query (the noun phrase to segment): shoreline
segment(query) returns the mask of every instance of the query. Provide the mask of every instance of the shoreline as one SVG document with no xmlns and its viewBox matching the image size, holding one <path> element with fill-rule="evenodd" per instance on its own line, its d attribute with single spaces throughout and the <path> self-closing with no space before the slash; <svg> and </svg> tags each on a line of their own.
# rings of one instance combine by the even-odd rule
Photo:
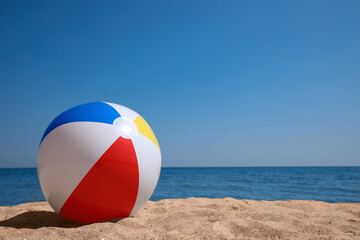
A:
<svg viewBox="0 0 360 240">
<path fill-rule="evenodd" d="M 305 200 L 268 201 L 246 200 L 239 200 L 231 198 L 216 199 L 200 198 L 188 198 L 186 199 L 164 199 L 156 202 L 148 201 L 144 207 L 132 218 L 128 218 L 112 221 L 90 224 L 85 224 L 73 222 L 63 219 L 53 211 L 47 202 L 37 202 L 20 204 L 11 207 L 7 206 L 0 207 L 0 239 L 148 239 L 356 239 L 360 238 L 360 203 L 330 203 L 319 201 Z"/>
</svg>

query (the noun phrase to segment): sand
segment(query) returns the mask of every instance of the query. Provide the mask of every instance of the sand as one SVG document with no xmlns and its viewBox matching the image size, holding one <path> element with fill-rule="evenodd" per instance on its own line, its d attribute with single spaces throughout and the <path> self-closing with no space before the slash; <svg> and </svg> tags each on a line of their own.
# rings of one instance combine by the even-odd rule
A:
<svg viewBox="0 0 360 240">
<path fill-rule="evenodd" d="M 360 203 L 329 203 L 317 201 L 294 200 L 282 201 L 269 201 L 237 200 L 232 198 L 218 199 L 195 198 L 187 199 L 168 199 L 155 202 L 150 201 L 132 218 L 123 219 L 112 222 L 105 222 L 93 224 L 84 224 L 67 221 L 55 214 L 47 202 L 26 203 L 11 207 L 0 207 L 0 239 L 360 239 Z"/>
</svg>

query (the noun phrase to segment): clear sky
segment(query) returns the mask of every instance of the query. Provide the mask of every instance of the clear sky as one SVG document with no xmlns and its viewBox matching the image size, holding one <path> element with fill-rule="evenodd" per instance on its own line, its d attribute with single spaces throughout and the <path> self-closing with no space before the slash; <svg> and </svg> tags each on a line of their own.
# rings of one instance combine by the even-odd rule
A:
<svg viewBox="0 0 360 240">
<path fill-rule="evenodd" d="M 34 167 L 40 139 L 48 124 L 59 114 L 69 108 L 86 102 L 109 101 L 129 107 L 141 114 L 154 130 L 162 150 L 163 166 L 291 166 L 360 165 L 360 1 L 352 1 L 143 1 L 0 1 L 0 8 L 0 167 Z"/>
</svg>

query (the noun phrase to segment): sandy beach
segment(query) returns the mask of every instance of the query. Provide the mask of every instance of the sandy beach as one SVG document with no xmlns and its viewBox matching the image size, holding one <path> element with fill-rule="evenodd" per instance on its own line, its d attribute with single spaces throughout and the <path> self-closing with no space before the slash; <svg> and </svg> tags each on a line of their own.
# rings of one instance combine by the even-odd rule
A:
<svg viewBox="0 0 360 240">
<path fill-rule="evenodd" d="M 168 199 L 155 202 L 149 201 L 142 210 L 132 218 L 122 219 L 111 222 L 105 222 L 93 224 L 84 224 L 67 221 L 55 214 L 47 202 L 26 203 L 11 207 L 0 207 L 0 239 L 360 239 L 360 203 L 329 203 L 317 201 L 294 200 L 282 201 L 269 201 L 237 200 L 232 198 L 218 199 L 196 198 L 186 199 Z"/>
</svg>

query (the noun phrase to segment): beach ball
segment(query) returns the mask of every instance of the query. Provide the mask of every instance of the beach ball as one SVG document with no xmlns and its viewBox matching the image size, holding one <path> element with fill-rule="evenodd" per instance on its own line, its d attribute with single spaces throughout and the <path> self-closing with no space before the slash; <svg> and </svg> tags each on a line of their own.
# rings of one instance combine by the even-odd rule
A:
<svg viewBox="0 0 360 240">
<path fill-rule="evenodd" d="M 38 151 L 37 166 L 39 181 L 43 192 L 51 207 L 64 218 L 69 220 L 87 223 L 104 221 L 132 216 L 139 211 L 152 194 L 157 184 L 161 167 L 161 153 L 156 137 L 148 124 L 139 114 L 128 108 L 117 104 L 104 102 L 93 102 L 74 107 L 58 115 L 50 124 L 43 135 Z"/>
</svg>

